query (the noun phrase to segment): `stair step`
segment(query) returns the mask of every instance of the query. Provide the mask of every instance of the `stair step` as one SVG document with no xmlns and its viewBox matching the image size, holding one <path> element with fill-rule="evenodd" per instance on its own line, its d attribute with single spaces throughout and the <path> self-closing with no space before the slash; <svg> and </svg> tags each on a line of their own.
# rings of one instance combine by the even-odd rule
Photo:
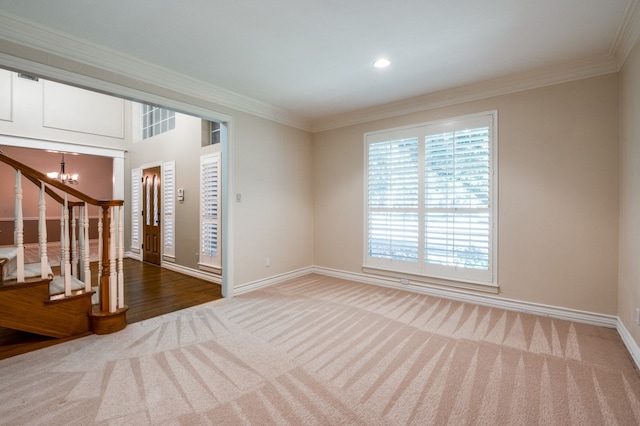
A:
<svg viewBox="0 0 640 426">
<path fill-rule="evenodd" d="M 17 247 L 0 247 L 0 259 L 4 260 L 1 270 L 2 272 L 2 276 L 0 276 L 0 281 L 6 281 L 11 274 L 15 274 L 17 267 Z"/>
<path fill-rule="evenodd" d="M 41 276 L 41 262 L 35 263 L 24 264 L 24 273 L 25 278 L 33 278 Z M 4 281 L 11 280 L 15 280 L 17 277 L 17 271 L 13 270 L 10 274 L 9 273 Z M 47 275 L 52 276 L 53 274 L 51 267 L 48 265 L 46 265 L 46 271 Z"/>
<path fill-rule="evenodd" d="M 50 296 L 61 294 L 65 292 L 64 281 L 64 277 L 60 276 L 55 276 L 52 280 L 49 286 L 49 292 Z M 82 290 L 85 288 L 85 283 L 73 276 L 70 277 L 71 285 L 71 291 Z"/>
</svg>

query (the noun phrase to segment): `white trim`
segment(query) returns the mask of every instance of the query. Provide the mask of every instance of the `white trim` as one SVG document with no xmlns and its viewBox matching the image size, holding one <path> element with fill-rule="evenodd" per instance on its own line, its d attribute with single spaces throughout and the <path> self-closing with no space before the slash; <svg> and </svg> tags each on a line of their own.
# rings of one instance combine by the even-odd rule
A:
<svg viewBox="0 0 640 426">
<path fill-rule="evenodd" d="M 222 285 L 222 277 L 191 268 L 176 264 L 167 262 L 163 262 L 162 267 L 163 268 L 167 269 L 187 275 L 196 278 L 202 279 L 218 285 Z"/>
<path fill-rule="evenodd" d="M 629 0 L 619 27 L 609 50 L 610 54 L 616 59 L 618 67 L 622 68 L 635 44 L 640 37 L 640 0 Z"/>
<path fill-rule="evenodd" d="M 190 77 L 125 54 L 68 34 L 0 11 L 0 38 L 8 42 L 27 47 L 32 53 L 34 49 L 42 51 L 43 64 L 31 63 L 25 71 L 33 71 L 46 78 L 65 81 L 76 85 L 85 86 L 114 93 L 112 84 L 103 81 L 100 88 L 94 83 L 88 84 L 87 78 L 51 67 L 44 63 L 60 63 L 71 62 L 70 67 L 74 66 L 81 68 L 93 67 L 127 77 L 137 79 L 143 76 L 148 83 L 223 106 L 305 130 L 311 129 L 309 121 L 293 113 L 272 105 Z M 5 55 L 0 55 L 0 65 L 11 67 L 25 68 L 26 62 L 23 58 L 20 66 Z M 149 100 L 149 96 L 143 96 L 139 99 Z M 31 58 L 39 57 L 32 54 Z"/>
<path fill-rule="evenodd" d="M 352 113 L 346 113 L 313 122 L 310 130 L 314 133 L 373 121 L 388 118 L 396 117 L 429 110 L 533 89 L 618 72 L 619 69 L 615 60 L 610 54 L 602 56 L 568 64 L 530 71 L 506 77 L 458 87 L 356 111 Z"/>
<path fill-rule="evenodd" d="M 101 147 L 77 144 L 76 143 L 56 141 L 41 139 L 35 139 L 27 137 L 12 136 L 6 135 L 0 135 L 0 144 L 10 146 L 25 147 L 42 150 L 51 150 L 56 151 L 71 152 L 90 155 L 124 159 L 126 150 L 122 149 Z"/>
<path fill-rule="evenodd" d="M 312 132 L 317 132 L 454 104 L 610 73 L 619 71 L 629 53 L 640 35 L 640 8 L 638 0 L 630 0 L 608 53 L 594 58 L 558 65 L 443 91 L 395 103 L 375 107 L 312 122 L 291 112 L 205 82 L 200 81 L 158 66 L 36 23 L 0 11 L 0 38 L 15 46 L 7 46 L 6 51 L 19 52 L 19 45 L 28 48 L 31 58 L 40 58 L 41 63 L 0 53 L 0 66 L 32 72 L 44 77 L 127 97 L 134 92 L 136 97 L 152 103 L 167 104 L 153 99 L 162 99 L 144 92 L 128 90 L 125 94 L 120 86 L 45 65 L 49 63 L 68 63 L 69 69 L 95 67 L 93 75 L 98 75 L 101 70 L 132 78 L 143 76 L 151 84 L 287 125 Z M 186 110 L 194 111 L 186 103 Z"/>
<path fill-rule="evenodd" d="M 234 295 L 239 295 L 263 288 L 278 284 L 285 281 L 307 275 L 314 272 L 313 267 L 306 267 L 308 268 L 303 268 L 264 279 L 258 280 L 240 285 L 236 285 L 234 288 Z"/>
<path fill-rule="evenodd" d="M 631 356 L 634 361 L 637 368 L 640 369 L 640 348 L 627 329 L 619 317 L 617 319 L 617 324 L 616 328 Z"/>
<path fill-rule="evenodd" d="M 363 274 L 348 272 L 328 268 L 313 266 L 312 272 L 323 275 L 396 289 L 409 291 L 422 294 L 508 310 L 550 317 L 558 319 L 612 328 L 617 328 L 618 319 L 614 316 L 608 315 L 537 303 L 520 301 L 484 294 L 473 294 L 469 292 L 455 289 L 441 288 L 429 285 L 410 283 L 406 285 L 399 284 L 397 281 Z"/>
<path fill-rule="evenodd" d="M 142 256 L 140 252 L 136 252 L 128 251 L 126 252 L 124 252 L 124 258 L 128 258 L 139 261 L 142 261 Z"/>
<path fill-rule="evenodd" d="M 288 280 L 312 273 L 368 284 L 433 296 L 469 303 L 518 312 L 549 317 L 557 319 L 616 329 L 621 337 L 637 368 L 640 369 L 640 348 L 622 322 L 619 317 L 591 312 L 537 303 L 520 301 L 482 294 L 473 294 L 461 290 L 438 288 L 430 285 L 400 284 L 393 280 L 317 266 L 313 266 L 237 286 L 234 293 L 241 294 L 279 284 Z"/>
</svg>

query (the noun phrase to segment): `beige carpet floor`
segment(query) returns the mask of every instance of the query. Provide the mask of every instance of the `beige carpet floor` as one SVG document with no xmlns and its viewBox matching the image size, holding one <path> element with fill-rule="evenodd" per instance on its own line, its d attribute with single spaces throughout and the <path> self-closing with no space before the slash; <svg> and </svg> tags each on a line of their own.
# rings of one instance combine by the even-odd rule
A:
<svg viewBox="0 0 640 426">
<path fill-rule="evenodd" d="M 125 330 L 108 336 L 92 336 L 0 361 L 0 424 L 91 425 L 198 424 L 383 425 L 473 424 L 492 425 L 631 425 L 640 424 L 640 376 L 615 330 L 490 308 L 315 275 L 309 275 L 279 285 L 129 325 Z"/>
</svg>

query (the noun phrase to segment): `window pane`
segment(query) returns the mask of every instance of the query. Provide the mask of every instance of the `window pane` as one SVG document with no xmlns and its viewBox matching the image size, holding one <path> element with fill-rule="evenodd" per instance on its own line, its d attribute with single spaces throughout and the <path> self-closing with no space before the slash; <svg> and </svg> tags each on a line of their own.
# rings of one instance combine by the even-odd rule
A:
<svg viewBox="0 0 640 426">
<path fill-rule="evenodd" d="M 419 195 L 418 178 L 418 138 L 412 138 L 385 142 L 373 143 L 369 145 L 369 153 L 368 168 L 369 172 L 368 183 L 368 197 L 369 207 L 405 208 L 410 207 L 417 208 Z"/>
<path fill-rule="evenodd" d="M 425 258 L 426 263 L 487 270 L 489 266 L 489 244 L 490 230 L 489 213 L 427 213 L 425 227 L 425 239 L 426 243 Z"/>
<path fill-rule="evenodd" d="M 425 140 L 425 202 L 427 208 L 480 207 L 489 207 L 489 127 L 454 132 L 427 136 Z"/>
<path fill-rule="evenodd" d="M 418 231 L 419 221 L 417 213 L 390 212 L 370 212 L 368 221 L 369 237 L 369 255 L 373 257 L 410 261 L 414 262 L 418 261 Z"/>
</svg>

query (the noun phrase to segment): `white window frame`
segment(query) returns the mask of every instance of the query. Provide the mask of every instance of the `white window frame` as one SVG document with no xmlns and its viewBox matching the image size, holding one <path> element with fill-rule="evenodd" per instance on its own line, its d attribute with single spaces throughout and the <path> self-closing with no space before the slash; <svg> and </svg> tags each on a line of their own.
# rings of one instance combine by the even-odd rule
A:
<svg viewBox="0 0 640 426">
<path fill-rule="evenodd" d="M 221 236 L 222 231 L 221 222 L 221 197 L 222 165 L 220 152 L 210 153 L 200 156 L 200 217 L 199 260 L 198 264 L 200 269 L 211 272 L 220 273 L 222 256 L 221 245 L 222 241 Z M 205 180 L 204 169 L 211 165 L 217 165 L 217 171 L 216 182 L 213 188 L 215 194 L 213 197 L 207 195 L 206 188 L 208 184 Z M 216 232 L 216 243 L 217 250 L 213 253 L 208 253 L 204 246 L 207 232 L 206 228 L 214 225 Z M 209 209 L 211 206 L 206 203 L 215 203 L 213 215 Z"/>
<path fill-rule="evenodd" d="M 175 261 L 175 210 L 176 206 L 175 199 L 175 161 L 163 162 L 161 169 L 162 173 L 163 209 L 163 260 Z"/>
<path fill-rule="evenodd" d="M 416 282 L 422 282 L 468 288 L 476 288 L 496 293 L 498 287 L 497 280 L 498 261 L 497 250 L 498 179 L 497 170 L 497 111 L 486 112 L 369 133 L 364 134 L 364 183 L 363 258 L 364 262 L 363 269 L 366 272 L 384 275 L 400 279 L 406 279 Z M 488 247 L 489 264 L 487 269 L 478 269 L 449 265 L 428 264 L 425 259 L 426 243 L 426 212 L 434 213 L 425 204 L 425 140 L 427 136 L 437 134 L 481 127 L 487 125 L 489 129 L 489 205 L 486 210 L 489 216 Z M 417 137 L 417 155 L 418 159 L 417 180 L 417 205 L 413 199 L 411 207 L 387 209 L 384 211 L 409 215 L 410 238 L 406 239 L 408 245 L 407 252 L 411 252 L 414 238 L 417 239 L 417 261 L 401 260 L 400 255 L 393 259 L 380 256 L 371 256 L 369 252 L 369 218 L 383 210 L 369 206 L 369 148 L 371 143 L 402 140 L 412 140 Z M 459 213 L 466 213 L 470 210 L 459 209 Z M 404 248 L 400 246 L 399 253 L 403 252 Z M 413 220 L 417 212 L 417 223 Z"/>
</svg>

